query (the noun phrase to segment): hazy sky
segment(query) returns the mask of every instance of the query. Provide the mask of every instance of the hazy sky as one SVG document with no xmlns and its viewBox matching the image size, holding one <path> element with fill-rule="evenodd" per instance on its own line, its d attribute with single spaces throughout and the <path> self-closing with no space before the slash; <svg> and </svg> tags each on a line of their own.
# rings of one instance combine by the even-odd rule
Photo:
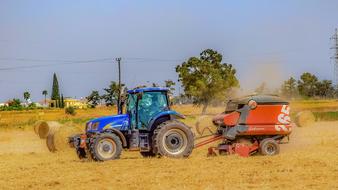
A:
<svg viewBox="0 0 338 190">
<path fill-rule="evenodd" d="M 34 101 L 44 98 L 41 94 L 43 89 L 51 90 L 53 72 L 57 73 L 63 96 L 82 97 L 88 95 L 93 89 L 100 90 L 107 86 L 111 80 L 117 80 L 117 64 L 109 58 L 122 57 L 122 80 L 130 87 L 149 82 L 163 83 L 166 79 L 178 80 L 174 67 L 192 56 L 197 56 L 203 49 L 212 48 L 223 54 L 224 61 L 235 65 L 242 88 L 252 89 L 265 80 L 272 86 L 276 86 L 284 79 L 290 76 L 297 76 L 306 71 L 314 73 L 321 79 L 333 79 L 332 62 L 329 58 L 332 54 L 330 38 L 338 24 L 338 1 L 322 0 L 312 1 L 308 0 L 242 1 L 237 0 L 229 1 L 184 1 L 180 0 L 160 1 L 99 1 L 71 1 L 67 0 L 50 1 L 44 0 L 38 1 L 0 0 L 0 102 L 14 97 L 21 98 L 24 91 L 29 90 Z M 29 67 L 33 65 L 51 65 L 43 67 Z M 88 61 L 87 63 L 67 62 L 69 61 Z M 93 62 L 87 60 L 98 60 Z"/>
</svg>

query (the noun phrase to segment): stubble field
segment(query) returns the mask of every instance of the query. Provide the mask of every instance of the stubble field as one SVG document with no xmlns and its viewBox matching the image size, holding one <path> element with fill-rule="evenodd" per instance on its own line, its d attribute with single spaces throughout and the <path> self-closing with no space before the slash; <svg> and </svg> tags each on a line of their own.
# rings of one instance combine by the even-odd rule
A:
<svg viewBox="0 0 338 190">
<path fill-rule="evenodd" d="M 338 122 L 332 121 L 326 121 L 316 122 L 313 126 L 304 128 L 294 127 L 289 144 L 281 145 L 281 154 L 272 157 L 254 156 L 247 158 L 242 158 L 235 155 L 229 156 L 206 157 L 207 147 L 195 149 L 190 157 L 186 159 L 142 158 L 138 152 L 123 152 L 121 159 L 102 163 L 88 162 L 83 162 L 77 159 L 75 152 L 70 148 L 58 153 L 49 153 L 44 141 L 39 139 L 34 133 L 32 127 L 37 120 L 55 120 L 68 125 L 82 126 L 88 118 L 116 113 L 111 109 L 102 108 L 98 109 L 79 110 L 75 117 L 65 116 L 63 110 L 41 110 L 18 112 L 0 112 L 0 189 L 338 189 Z M 178 106 L 176 110 L 188 116 L 185 122 L 193 127 L 201 108 L 189 106 Z M 337 102 L 311 103 L 294 103 L 295 110 L 312 109 L 337 108 Z M 221 112 L 223 108 L 210 108 L 208 113 L 213 114 Z"/>
</svg>

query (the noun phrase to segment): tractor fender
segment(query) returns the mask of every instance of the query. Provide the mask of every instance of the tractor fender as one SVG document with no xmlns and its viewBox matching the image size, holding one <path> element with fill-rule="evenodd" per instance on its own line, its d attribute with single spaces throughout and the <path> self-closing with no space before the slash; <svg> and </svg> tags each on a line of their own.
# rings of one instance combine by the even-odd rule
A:
<svg viewBox="0 0 338 190">
<path fill-rule="evenodd" d="M 113 133 L 117 135 L 121 140 L 122 141 L 122 145 L 123 147 L 127 147 L 127 141 L 125 137 L 122 132 L 114 128 L 111 128 L 107 129 L 103 132 Z"/>
<path fill-rule="evenodd" d="M 152 117 L 148 123 L 150 124 L 147 126 L 150 126 L 150 130 L 153 130 L 155 126 L 153 126 L 156 122 L 158 120 L 162 118 L 169 118 L 167 119 L 163 119 L 163 121 L 161 123 L 167 120 L 178 119 L 185 119 L 185 116 L 177 112 L 172 110 L 167 110 L 169 111 L 164 111 L 157 114 L 153 117 Z"/>
</svg>

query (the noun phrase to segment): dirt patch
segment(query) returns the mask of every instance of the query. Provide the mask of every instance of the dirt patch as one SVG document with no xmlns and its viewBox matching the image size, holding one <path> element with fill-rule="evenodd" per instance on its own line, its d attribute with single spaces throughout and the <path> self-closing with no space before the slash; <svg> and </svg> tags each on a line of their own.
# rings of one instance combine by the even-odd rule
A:
<svg viewBox="0 0 338 190">
<path fill-rule="evenodd" d="M 7 130 L 5 131 L 1 130 L 0 133 L 0 154 L 10 154 L 14 153 L 14 154 L 35 153 L 39 153 L 48 152 L 48 150 L 43 140 L 39 139 L 33 131 L 13 130 Z"/>
</svg>

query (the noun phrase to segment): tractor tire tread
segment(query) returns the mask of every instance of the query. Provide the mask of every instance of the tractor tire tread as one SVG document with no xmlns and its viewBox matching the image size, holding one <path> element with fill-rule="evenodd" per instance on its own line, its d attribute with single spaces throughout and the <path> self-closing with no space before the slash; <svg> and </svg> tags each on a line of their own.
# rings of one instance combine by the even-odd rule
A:
<svg viewBox="0 0 338 190">
<path fill-rule="evenodd" d="M 116 144 L 116 154 L 113 159 L 119 159 L 122 152 L 122 144 L 121 140 L 116 134 L 112 133 L 99 133 L 92 138 L 90 143 L 89 144 L 89 152 L 92 159 L 92 160 L 97 161 L 107 161 L 102 159 L 96 154 L 95 148 L 96 142 L 101 138 L 109 138 L 113 139 Z"/>
<path fill-rule="evenodd" d="M 187 157 L 192 153 L 194 146 L 194 135 L 190 128 L 182 122 L 181 122 L 177 120 L 170 120 L 166 121 L 157 126 L 157 127 L 154 131 L 152 138 L 153 146 L 153 153 L 158 156 L 164 156 L 168 157 L 177 158 Z M 178 126 L 184 127 L 189 130 L 187 135 L 188 141 L 186 152 L 185 150 L 182 155 L 175 156 L 168 154 L 161 150 L 159 142 L 160 141 L 159 136 L 162 133 L 167 130 L 165 128 L 170 125 L 174 125 L 174 124 Z M 193 142 L 190 142 L 189 144 L 189 140 Z"/>
<path fill-rule="evenodd" d="M 279 154 L 280 150 L 280 147 L 276 140 L 275 140 L 271 138 L 266 138 L 264 139 L 260 142 L 259 149 L 260 154 L 264 155 L 268 155 L 271 156 Z M 268 154 L 270 153 L 266 152 L 265 148 L 266 144 L 269 144 L 267 143 L 273 144 L 271 145 L 275 146 L 276 149 L 274 153 L 272 154 Z"/>
</svg>

